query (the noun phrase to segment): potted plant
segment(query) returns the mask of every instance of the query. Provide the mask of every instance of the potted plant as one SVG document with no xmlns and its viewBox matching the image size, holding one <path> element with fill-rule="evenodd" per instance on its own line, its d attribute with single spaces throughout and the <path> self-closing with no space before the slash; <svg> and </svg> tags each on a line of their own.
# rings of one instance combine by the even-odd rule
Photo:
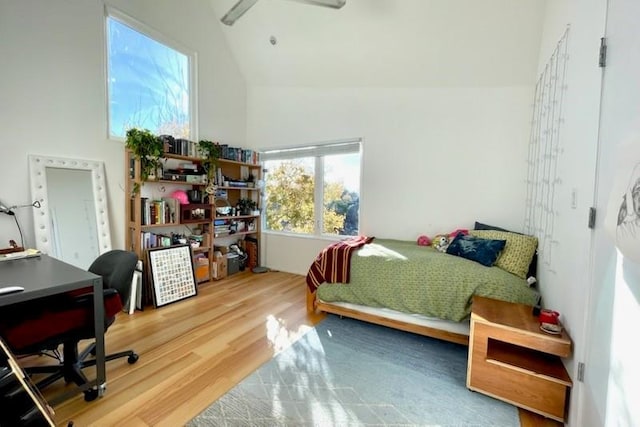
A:
<svg viewBox="0 0 640 427">
<path fill-rule="evenodd" d="M 140 160 L 140 183 L 135 182 L 133 190 L 135 194 L 138 192 L 141 184 L 150 179 L 157 176 L 158 171 L 162 169 L 162 164 L 161 159 L 164 155 L 164 145 L 162 141 L 150 131 L 146 129 L 131 128 L 127 132 L 125 145 L 127 149 L 131 150 L 135 158 Z"/>
<path fill-rule="evenodd" d="M 254 200 L 250 199 L 243 199 L 241 198 L 238 202 L 240 209 L 242 215 L 251 215 L 256 208 L 257 208 L 257 204 Z"/>
<path fill-rule="evenodd" d="M 221 150 L 219 143 L 208 140 L 200 140 L 198 143 L 198 151 L 200 155 L 204 160 L 203 162 L 203 166 L 207 174 L 208 182 L 213 183 L 215 175 L 216 168 L 218 165 L 218 159 L 220 158 Z"/>
</svg>

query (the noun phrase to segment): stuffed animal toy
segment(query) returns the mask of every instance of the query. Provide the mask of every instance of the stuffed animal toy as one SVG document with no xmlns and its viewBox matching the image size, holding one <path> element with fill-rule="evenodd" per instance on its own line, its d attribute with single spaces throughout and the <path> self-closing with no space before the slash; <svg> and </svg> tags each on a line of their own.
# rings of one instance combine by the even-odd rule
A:
<svg viewBox="0 0 640 427">
<path fill-rule="evenodd" d="M 468 235 L 469 233 L 470 232 L 466 229 L 457 229 L 453 231 L 448 235 L 450 241 L 451 241 L 459 234 Z"/>
<path fill-rule="evenodd" d="M 436 235 L 433 240 L 431 245 L 437 250 L 441 252 L 446 252 L 448 246 L 449 246 L 451 239 L 446 235 Z"/>
<path fill-rule="evenodd" d="M 431 241 L 429 237 L 425 235 L 420 235 L 417 240 L 417 244 L 420 246 L 429 246 L 431 245 Z"/>
</svg>

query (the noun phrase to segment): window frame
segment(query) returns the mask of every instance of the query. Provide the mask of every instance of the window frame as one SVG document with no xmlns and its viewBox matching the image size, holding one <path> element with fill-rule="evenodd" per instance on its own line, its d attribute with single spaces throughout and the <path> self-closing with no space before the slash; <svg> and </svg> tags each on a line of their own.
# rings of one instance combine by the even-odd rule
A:
<svg viewBox="0 0 640 427">
<path fill-rule="evenodd" d="M 264 168 L 266 161 L 275 160 L 290 160 L 304 158 L 314 158 L 314 233 L 303 233 L 268 229 L 266 225 L 266 205 L 262 221 L 262 229 L 264 233 L 270 234 L 304 238 L 319 238 L 331 240 L 342 240 L 351 236 L 323 232 L 324 226 L 323 216 L 324 212 L 324 161 L 326 156 L 341 154 L 359 154 L 359 205 L 362 206 L 363 149 L 363 138 L 350 138 L 302 145 L 263 149 L 261 151 L 261 161 Z M 361 218 L 359 209 L 358 216 L 358 230 L 361 231 Z"/>
<path fill-rule="evenodd" d="M 198 140 L 197 129 L 198 131 L 198 101 L 197 97 L 198 79 L 197 70 L 198 59 L 197 52 L 172 39 L 161 32 L 154 29 L 146 24 L 110 5 L 104 4 L 104 11 L 103 27 L 104 41 L 104 60 L 106 112 L 107 117 L 106 126 L 107 139 L 120 141 L 124 141 L 126 138 L 111 134 L 110 81 L 109 66 L 110 62 L 109 53 L 109 18 L 113 19 L 126 26 L 152 39 L 158 43 L 162 44 L 184 55 L 188 58 L 189 74 L 188 84 L 189 106 L 189 124 L 190 140 Z"/>
</svg>

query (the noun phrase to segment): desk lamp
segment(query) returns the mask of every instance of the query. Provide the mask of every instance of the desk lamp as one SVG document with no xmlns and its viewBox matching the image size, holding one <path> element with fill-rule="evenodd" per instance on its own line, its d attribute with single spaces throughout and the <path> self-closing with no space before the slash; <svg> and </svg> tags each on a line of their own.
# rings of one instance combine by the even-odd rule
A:
<svg viewBox="0 0 640 427">
<path fill-rule="evenodd" d="M 21 242 L 22 247 L 24 248 L 24 241 L 22 231 L 20 225 L 16 216 L 15 215 L 14 209 L 28 207 L 40 208 L 41 206 L 40 202 L 36 200 L 32 204 L 24 205 L 20 205 L 8 206 L 0 200 L 0 213 L 3 213 L 13 217 L 15 221 L 20 234 Z"/>
<path fill-rule="evenodd" d="M 1 201 L 0 202 L 0 213 L 4 213 L 8 215 L 15 215 L 15 214 L 12 210 L 12 208 L 8 207 Z"/>
</svg>

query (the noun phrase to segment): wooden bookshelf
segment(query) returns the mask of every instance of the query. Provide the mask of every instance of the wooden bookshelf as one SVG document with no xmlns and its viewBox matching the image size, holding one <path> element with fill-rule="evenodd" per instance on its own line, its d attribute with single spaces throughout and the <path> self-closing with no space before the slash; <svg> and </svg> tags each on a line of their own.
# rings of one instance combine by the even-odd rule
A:
<svg viewBox="0 0 640 427">
<path fill-rule="evenodd" d="M 151 179 L 143 182 L 140 177 L 140 161 L 134 157 L 131 151 L 125 150 L 126 189 L 125 194 L 129 195 L 126 201 L 126 217 L 125 244 L 127 249 L 135 252 L 141 260 L 146 263 L 146 248 L 143 243 L 143 233 L 152 233 L 157 236 L 168 235 L 174 232 L 189 234 L 194 226 L 201 229 L 204 240 L 201 246 L 192 248 L 192 254 L 205 255 L 208 262 L 204 269 L 202 265 L 195 265 L 198 283 L 205 282 L 221 277 L 216 272 L 220 263 L 214 256 L 214 241 L 216 237 L 214 221 L 220 219 L 230 222 L 243 222 L 245 226 L 252 222 L 252 230 L 245 229 L 231 233 L 220 233 L 219 238 L 251 236 L 260 239 L 260 215 L 217 215 L 214 195 L 208 195 L 202 203 L 193 203 L 185 205 L 177 205 L 172 213 L 175 219 L 169 222 L 160 221 L 153 223 L 145 223 L 142 202 L 149 193 L 159 193 L 155 190 L 165 187 L 188 190 L 197 189 L 204 195 L 207 183 L 196 176 L 193 182 L 176 179 Z M 219 158 L 216 175 L 232 182 L 241 182 L 250 175 L 260 178 L 261 165 Z M 242 199 L 252 199 L 259 205 L 261 192 L 251 183 L 246 186 L 223 186 L 216 183 L 216 189 L 224 190 L 230 206 L 235 206 Z M 196 164 L 199 170 L 204 159 L 169 153 L 164 155 L 166 168 L 165 172 L 176 165 L 186 162 Z M 149 197 L 149 201 L 157 201 L 158 198 Z M 133 188 L 140 188 L 139 192 L 134 192 Z M 170 197 L 169 192 L 162 197 Z M 169 176 L 177 176 L 171 172 Z M 146 186 L 152 186 L 151 190 Z"/>
</svg>

